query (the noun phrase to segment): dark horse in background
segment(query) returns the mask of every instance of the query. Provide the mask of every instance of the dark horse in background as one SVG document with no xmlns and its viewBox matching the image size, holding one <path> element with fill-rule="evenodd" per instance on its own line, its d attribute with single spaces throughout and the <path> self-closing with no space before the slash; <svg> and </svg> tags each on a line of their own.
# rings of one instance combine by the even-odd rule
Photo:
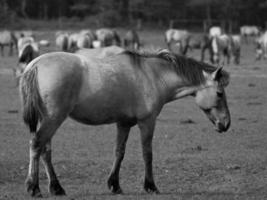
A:
<svg viewBox="0 0 267 200">
<path fill-rule="evenodd" d="M 175 55 L 166 50 L 159 50 L 152 52 L 142 52 L 122 51 L 118 48 L 118 52 L 99 59 L 91 56 L 90 51 L 84 51 L 74 54 L 62 52 L 50 53 L 40 56 L 27 65 L 20 82 L 20 91 L 22 102 L 24 122 L 28 125 L 31 133 L 30 148 L 30 158 L 28 175 L 26 181 L 26 187 L 31 196 L 40 197 L 41 193 L 39 186 L 39 163 L 40 157 L 44 164 L 49 181 L 48 191 L 54 195 L 64 195 L 65 191 L 60 184 L 53 167 L 51 160 L 51 145 L 52 137 L 63 122 L 69 117 L 79 122 L 90 125 L 117 123 L 117 133 L 114 163 L 108 178 L 107 184 L 114 194 L 122 193 L 119 181 L 119 175 L 121 163 L 124 157 L 126 145 L 130 129 L 137 124 L 140 130 L 143 155 L 145 166 L 144 189 L 150 193 L 160 193 L 154 181 L 152 165 L 153 156 L 152 151 L 152 141 L 157 117 L 166 103 L 188 96 L 194 97 L 197 104 L 214 125 L 217 132 L 224 132 L 228 130 L 231 121 L 224 89 L 229 83 L 229 74 L 221 68 L 217 68 L 213 66 L 184 57 Z"/>
</svg>

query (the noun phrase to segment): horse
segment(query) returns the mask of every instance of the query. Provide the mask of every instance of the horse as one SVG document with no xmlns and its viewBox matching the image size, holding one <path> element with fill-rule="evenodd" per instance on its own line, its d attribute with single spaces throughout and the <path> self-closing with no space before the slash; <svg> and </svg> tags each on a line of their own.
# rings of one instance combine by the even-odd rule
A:
<svg viewBox="0 0 267 200">
<path fill-rule="evenodd" d="M 167 45 L 169 50 L 171 50 L 171 45 L 174 41 L 179 47 L 179 54 L 184 55 L 186 55 L 189 45 L 188 42 L 189 44 L 190 35 L 188 31 L 186 30 L 170 29 L 165 32 L 165 41 Z"/>
<path fill-rule="evenodd" d="M 217 65 L 220 61 L 220 58 L 222 54 L 223 56 L 223 64 L 225 63 L 225 59 L 227 59 L 227 64 L 231 63 L 230 62 L 231 54 L 231 40 L 229 36 L 225 34 L 222 35 L 213 37 L 212 37 L 211 41 L 212 57 L 212 63 L 217 63 Z"/>
<path fill-rule="evenodd" d="M 140 42 L 138 34 L 135 30 L 129 30 L 126 34 L 123 41 L 124 41 L 124 48 L 130 49 L 137 50 L 140 48 Z"/>
<path fill-rule="evenodd" d="M 12 56 L 13 54 L 13 47 L 17 48 L 17 40 L 13 32 L 6 30 L 2 31 L 0 31 L 0 41 L 1 55 L 4 56 L 4 48 L 5 46 L 9 46 L 9 56 Z"/>
<path fill-rule="evenodd" d="M 57 32 L 56 35 L 56 44 L 57 48 L 61 51 L 63 51 L 67 52 L 68 50 L 68 33 L 62 32 Z"/>
<path fill-rule="evenodd" d="M 222 31 L 221 27 L 215 26 L 214 26 L 210 28 L 209 31 L 209 35 L 211 38 L 214 37 L 222 35 Z"/>
<path fill-rule="evenodd" d="M 245 26 L 241 26 L 240 29 L 240 33 L 241 35 L 244 39 L 247 44 L 248 44 L 248 41 L 249 43 L 248 37 L 252 37 L 252 36 L 256 37 L 260 35 L 260 30 L 257 26 L 253 26 L 243 25 Z"/>
<path fill-rule="evenodd" d="M 212 61 L 211 44 L 211 39 L 208 34 L 200 34 L 196 35 L 196 34 L 190 37 L 188 45 L 189 45 L 189 50 L 198 49 L 202 50 L 201 51 L 200 61 L 201 60 L 203 62 L 205 58 L 205 51 L 208 49 L 210 56 L 210 61 Z"/>
<path fill-rule="evenodd" d="M 263 57 L 265 60 L 267 57 L 267 31 L 264 33 L 260 36 L 261 37 L 256 38 L 255 42 L 256 46 L 256 60 L 260 60 Z"/>
<path fill-rule="evenodd" d="M 121 46 L 121 40 L 117 32 L 114 30 L 106 28 L 103 28 L 96 30 L 95 35 L 96 33 L 96 39 L 101 42 L 101 46 L 104 47 L 114 45 Z"/>
<path fill-rule="evenodd" d="M 42 159 L 49 180 L 48 189 L 51 195 L 64 195 L 65 191 L 58 180 L 51 161 L 51 143 L 53 135 L 67 117 L 88 125 L 96 125 L 116 123 L 117 127 L 116 145 L 114 162 L 108 178 L 107 184 L 110 190 L 116 194 L 122 193 L 119 181 L 119 171 L 124 155 L 127 141 L 130 130 L 133 126 L 138 125 L 141 135 L 141 141 L 145 166 L 144 190 L 150 193 L 160 193 L 154 181 L 152 161 L 152 141 L 157 117 L 166 103 L 188 96 L 194 97 L 197 105 L 214 125 L 217 132 L 226 132 L 230 126 L 231 120 L 224 88 L 229 84 L 229 74 L 220 67 L 217 67 L 182 56 L 176 55 L 165 49 L 162 50 L 137 52 L 127 51 L 100 59 L 88 56 L 63 52 L 54 52 L 45 54 L 35 59 L 28 64 L 20 80 L 20 94 L 22 102 L 22 108 L 23 118 L 31 133 L 30 146 L 30 158 L 28 174 L 26 180 L 26 189 L 31 196 L 41 197 L 38 174 L 39 170 L 39 160 Z"/>
<path fill-rule="evenodd" d="M 231 51 L 234 63 L 238 65 L 239 63 L 240 65 L 240 61 L 241 45 L 241 36 L 239 35 L 231 35 L 230 38 Z"/>
<path fill-rule="evenodd" d="M 16 84 L 18 87 L 19 81 L 18 83 L 20 75 L 22 74 L 25 69 L 26 65 L 35 58 L 39 56 L 39 45 L 37 42 L 36 43 L 32 37 L 21 37 L 18 41 L 18 64 L 17 66 L 13 68 L 13 73 L 16 80 Z"/>
</svg>

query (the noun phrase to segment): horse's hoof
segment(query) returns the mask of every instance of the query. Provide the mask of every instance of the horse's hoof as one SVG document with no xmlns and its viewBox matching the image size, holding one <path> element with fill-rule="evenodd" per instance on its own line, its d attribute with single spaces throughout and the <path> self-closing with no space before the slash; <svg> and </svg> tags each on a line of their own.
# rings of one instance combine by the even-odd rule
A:
<svg viewBox="0 0 267 200">
<path fill-rule="evenodd" d="M 145 181 L 144 186 L 144 188 L 147 193 L 154 194 L 160 194 L 160 193 L 156 186 L 154 182 L 150 183 L 152 182 Z"/>
<path fill-rule="evenodd" d="M 113 194 L 123 194 L 123 192 L 120 186 L 118 181 L 114 179 L 110 178 L 109 177 L 107 184 L 108 184 L 108 188 L 110 189 Z"/>
<path fill-rule="evenodd" d="M 30 181 L 26 181 L 26 189 L 29 194 L 33 197 L 38 198 L 42 198 L 42 195 L 40 189 L 38 185 L 34 184 Z"/>
<path fill-rule="evenodd" d="M 65 191 L 59 183 L 58 181 L 52 181 L 49 185 L 49 193 L 53 195 L 59 196 L 66 195 L 66 192 Z"/>
</svg>

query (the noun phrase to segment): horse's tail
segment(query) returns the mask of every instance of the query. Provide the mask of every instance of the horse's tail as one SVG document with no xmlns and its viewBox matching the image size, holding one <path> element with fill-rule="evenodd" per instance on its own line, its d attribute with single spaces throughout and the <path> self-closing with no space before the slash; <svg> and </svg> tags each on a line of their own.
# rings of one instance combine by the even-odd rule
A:
<svg viewBox="0 0 267 200">
<path fill-rule="evenodd" d="M 44 114 L 44 110 L 43 103 L 40 96 L 37 79 L 38 69 L 36 66 L 31 66 L 31 68 L 25 72 L 23 74 L 20 81 L 20 93 L 22 104 L 23 119 L 25 124 L 29 127 L 31 133 L 32 132 L 36 132 L 37 127 L 38 123 L 42 118 Z"/>
</svg>

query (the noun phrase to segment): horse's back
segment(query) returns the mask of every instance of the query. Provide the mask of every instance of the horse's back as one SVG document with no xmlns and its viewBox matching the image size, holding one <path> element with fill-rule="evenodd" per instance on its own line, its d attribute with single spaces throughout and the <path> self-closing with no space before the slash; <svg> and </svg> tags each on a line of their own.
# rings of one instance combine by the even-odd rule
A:
<svg viewBox="0 0 267 200">
<path fill-rule="evenodd" d="M 81 49 L 75 52 L 77 54 L 82 55 L 86 57 L 95 58 L 104 58 L 108 56 L 112 56 L 123 52 L 124 50 L 123 48 L 113 45 L 114 46 L 103 47 L 95 49 Z"/>
</svg>

